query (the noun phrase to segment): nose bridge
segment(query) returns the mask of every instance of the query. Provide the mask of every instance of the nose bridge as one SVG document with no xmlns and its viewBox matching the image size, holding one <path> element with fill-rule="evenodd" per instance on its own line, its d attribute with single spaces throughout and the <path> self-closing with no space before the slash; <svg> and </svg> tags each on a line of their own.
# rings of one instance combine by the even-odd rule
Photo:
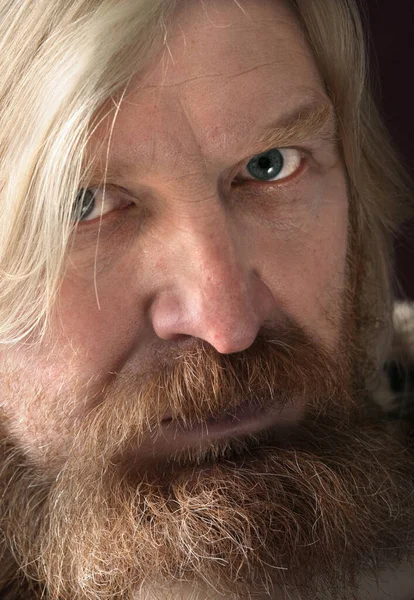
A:
<svg viewBox="0 0 414 600">
<path fill-rule="evenodd" d="M 237 230 L 232 228 L 224 211 L 216 209 L 213 216 L 206 219 L 198 219 L 195 227 L 187 238 L 188 250 L 193 247 L 194 251 L 193 256 L 195 260 L 193 262 L 189 261 L 189 268 L 195 271 L 191 274 L 200 279 L 200 283 L 208 286 L 223 283 L 235 285 L 240 287 L 244 278 L 243 270 L 247 269 L 243 255 L 243 249 L 238 239 Z"/>
<path fill-rule="evenodd" d="M 197 286 L 201 304 L 204 311 L 210 311 L 214 314 L 224 316 L 222 313 L 232 307 L 234 312 L 239 304 L 248 302 L 248 294 L 249 280 L 252 274 L 249 273 L 250 267 L 243 255 L 243 250 L 237 239 L 237 232 L 233 232 L 226 222 L 212 222 L 206 230 L 198 230 L 195 236 L 191 241 L 195 248 L 193 261 L 189 260 L 188 266 L 191 273 L 191 279 Z"/>
<path fill-rule="evenodd" d="M 190 189 L 183 194 L 174 193 L 165 217 L 169 224 L 168 245 L 167 249 L 172 257 L 180 258 L 185 255 L 186 261 L 177 260 L 183 267 L 183 275 L 198 283 L 213 284 L 232 277 L 234 281 L 240 283 L 240 279 L 243 269 L 247 266 L 244 258 L 245 244 L 241 244 L 242 224 L 238 225 L 226 206 L 226 201 L 222 199 L 216 190 L 211 190 L 207 175 L 203 172 L 194 176 Z"/>
<path fill-rule="evenodd" d="M 229 216 L 225 208 L 218 198 L 211 198 L 205 206 L 195 206 L 187 212 L 177 231 L 179 252 L 188 259 L 183 262 L 184 271 L 182 275 L 190 288 L 194 288 L 193 293 L 200 295 L 200 301 L 206 301 L 207 305 L 202 308 L 212 310 L 214 303 L 219 303 L 213 310 L 220 310 L 224 308 L 223 302 L 226 296 L 232 296 L 234 305 L 235 301 L 247 300 L 248 289 L 252 266 L 245 255 L 246 251 L 246 244 L 241 244 L 242 231 Z"/>
<path fill-rule="evenodd" d="M 154 329 L 159 337 L 170 340 L 183 335 L 204 339 L 222 353 L 238 352 L 250 346 L 271 309 L 271 293 L 255 272 L 254 263 L 248 256 L 246 241 L 243 237 L 243 231 L 239 230 L 229 218 L 224 207 L 216 203 L 209 210 L 197 208 L 181 216 L 180 225 L 173 228 L 173 235 L 176 239 L 171 243 L 175 251 L 170 253 L 168 275 L 165 290 L 156 301 L 152 316 Z"/>
</svg>

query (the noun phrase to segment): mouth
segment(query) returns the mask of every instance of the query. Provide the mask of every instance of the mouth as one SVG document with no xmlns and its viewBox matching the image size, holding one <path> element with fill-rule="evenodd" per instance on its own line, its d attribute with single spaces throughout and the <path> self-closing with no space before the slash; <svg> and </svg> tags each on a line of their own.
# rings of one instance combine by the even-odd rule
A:
<svg viewBox="0 0 414 600">
<path fill-rule="evenodd" d="M 271 402 L 258 406 L 246 401 L 217 417 L 209 417 L 203 422 L 191 425 L 167 412 L 156 430 L 141 440 L 138 447 L 133 447 L 120 457 L 120 462 L 124 464 L 128 471 L 134 474 L 145 472 L 146 476 L 150 474 L 155 477 L 159 473 L 165 483 L 168 473 L 167 466 L 182 464 L 215 462 L 224 452 L 239 455 L 253 445 L 277 441 L 278 444 L 283 444 L 295 430 L 304 415 L 306 402 L 303 398 L 296 397 L 286 403 Z"/>
<path fill-rule="evenodd" d="M 166 415 L 162 421 L 159 432 L 153 442 L 155 451 L 163 451 L 167 454 L 189 447 L 198 447 L 210 444 L 215 441 L 229 440 L 250 435 L 254 435 L 274 427 L 284 429 L 297 423 L 302 415 L 303 409 L 299 402 L 292 401 L 282 406 L 272 405 L 268 407 L 260 407 L 246 401 L 242 403 L 230 412 L 217 417 L 210 417 L 200 424 L 188 425 L 178 419 L 174 419 L 170 415 Z"/>
</svg>

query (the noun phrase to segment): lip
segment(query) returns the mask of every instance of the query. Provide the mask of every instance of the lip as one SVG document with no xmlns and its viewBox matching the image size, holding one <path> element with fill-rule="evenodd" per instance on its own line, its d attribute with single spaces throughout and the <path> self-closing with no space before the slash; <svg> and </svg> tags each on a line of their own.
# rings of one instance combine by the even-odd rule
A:
<svg viewBox="0 0 414 600">
<path fill-rule="evenodd" d="M 190 427 L 185 427 L 183 423 L 165 414 L 164 418 L 157 428 L 140 440 L 138 447 L 134 444 L 118 459 L 129 469 L 136 471 L 144 470 L 147 474 L 149 469 L 156 474 L 161 467 L 164 476 L 164 463 L 181 452 L 197 451 L 210 448 L 217 450 L 218 445 L 222 445 L 251 436 L 257 435 L 261 432 L 274 430 L 281 442 L 290 433 L 301 420 L 304 413 L 306 403 L 304 398 L 293 398 L 286 404 L 270 402 L 268 406 L 259 408 L 247 403 L 240 404 L 231 414 L 223 415 L 220 419 L 210 418 L 200 424 Z"/>
<path fill-rule="evenodd" d="M 292 402 L 282 406 L 258 407 L 246 402 L 228 414 L 224 414 L 221 418 L 209 418 L 203 423 L 191 427 L 187 427 L 173 419 L 167 414 L 162 421 L 159 434 L 154 441 L 154 448 L 162 446 L 164 452 L 172 452 L 185 447 L 195 447 L 217 440 L 228 439 L 255 434 L 273 427 L 282 427 L 296 423 L 301 418 L 302 409 L 298 402 Z"/>
</svg>

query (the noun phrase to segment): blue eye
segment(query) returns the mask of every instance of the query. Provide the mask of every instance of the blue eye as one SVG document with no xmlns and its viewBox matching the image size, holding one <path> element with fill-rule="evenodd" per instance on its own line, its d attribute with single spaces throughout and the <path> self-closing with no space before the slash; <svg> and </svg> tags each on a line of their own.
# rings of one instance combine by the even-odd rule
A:
<svg viewBox="0 0 414 600">
<path fill-rule="evenodd" d="M 122 192 L 109 185 L 104 188 L 101 186 L 85 188 L 81 188 L 78 193 L 73 208 L 72 218 L 75 223 L 100 221 L 108 215 L 127 208 L 135 204 L 129 197 L 125 198 L 125 192 Z"/>
<path fill-rule="evenodd" d="M 281 172 L 284 166 L 284 158 L 281 152 L 277 149 L 272 149 L 254 157 L 247 165 L 248 172 L 255 178 L 264 181 L 269 181 L 276 178 Z"/>
<path fill-rule="evenodd" d="M 293 148 L 273 148 L 268 151 L 257 154 L 246 163 L 235 178 L 234 183 L 239 184 L 245 182 L 282 182 L 290 178 L 300 171 L 301 165 L 305 163 L 303 151 Z"/>
<path fill-rule="evenodd" d="M 95 194 L 89 189 L 81 189 L 78 194 L 74 205 L 73 216 L 74 220 L 79 221 L 86 220 L 89 215 L 91 214 L 94 209 L 95 205 Z"/>
</svg>

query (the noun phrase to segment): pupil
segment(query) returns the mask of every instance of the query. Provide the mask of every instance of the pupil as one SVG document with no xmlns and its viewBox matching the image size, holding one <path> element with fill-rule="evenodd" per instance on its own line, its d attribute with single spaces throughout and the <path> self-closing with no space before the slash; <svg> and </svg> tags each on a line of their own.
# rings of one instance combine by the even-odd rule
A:
<svg viewBox="0 0 414 600">
<path fill-rule="evenodd" d="M 258 164 L 260 168 L 267 170 L 269 170 L 271 167 L 271 163 L 269 158 L 267 157 L 262 156 L 259 160 Z"/>
</svg>

